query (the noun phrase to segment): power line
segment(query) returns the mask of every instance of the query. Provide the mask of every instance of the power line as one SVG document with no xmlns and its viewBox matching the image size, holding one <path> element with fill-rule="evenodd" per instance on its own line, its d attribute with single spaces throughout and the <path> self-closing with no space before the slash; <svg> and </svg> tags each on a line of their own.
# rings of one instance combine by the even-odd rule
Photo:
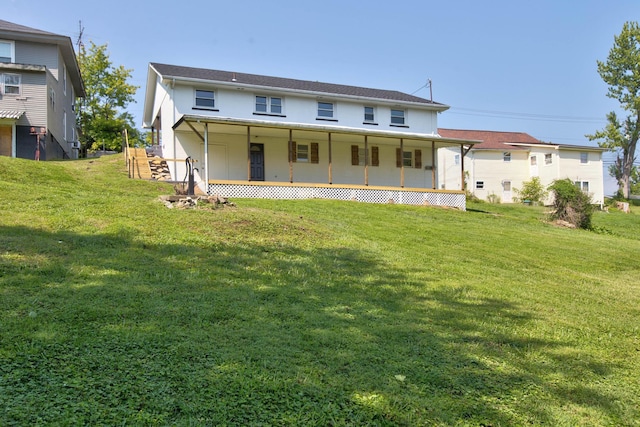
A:
<svg viewBox="0 0 640 427">
<path fill-rule="evenodd" d="M 541 114 L 514 112 L 475 109 L 456 107 L 452 107 L 449 113 L 452 114 L 468 115 L 512 119 L 548 121 L 557 122 L 588 123 L 605 123 L 607 119 L 601 118 L 589 117 L 569 116 L 557 115 Z"/>
</svg>

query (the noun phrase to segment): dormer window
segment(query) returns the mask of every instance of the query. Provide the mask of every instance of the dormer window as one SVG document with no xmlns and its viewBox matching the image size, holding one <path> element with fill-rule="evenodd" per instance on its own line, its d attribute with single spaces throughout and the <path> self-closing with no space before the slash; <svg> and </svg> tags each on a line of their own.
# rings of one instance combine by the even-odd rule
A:
<svg viewBox="0 0 640 427">
<path fill-rule="evenodd" d="M 215 95 L 214 91 L 207 90 L 203 90 L 195 89 L 195 108 L 211 109 L 215 109 Z"/>
</svg>

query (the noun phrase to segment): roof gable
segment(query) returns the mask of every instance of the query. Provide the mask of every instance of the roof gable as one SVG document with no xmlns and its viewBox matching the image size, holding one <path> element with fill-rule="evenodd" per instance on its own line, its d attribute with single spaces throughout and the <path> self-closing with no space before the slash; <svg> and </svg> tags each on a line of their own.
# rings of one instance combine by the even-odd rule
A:
<svg viewBox="0 0 640 427">
<path fill-rule="evenodd" d="M 281 89 L 311 93 L 320 93 L 330 95 L 374 99 L 394 102 L 411 103 L 426 106 L 432 106 L 442 110 L 449 109 L 446 105 L 397 91 L 377 89 L 345 85 L 276 77 L 227 71 L 206 69 L 155 63 L 150 63 L 151 67 L 164 78 L 175 78 L 179 79 L 208 81 L 241 86 L 257 86 L 266 88 Z"/>
</svg>

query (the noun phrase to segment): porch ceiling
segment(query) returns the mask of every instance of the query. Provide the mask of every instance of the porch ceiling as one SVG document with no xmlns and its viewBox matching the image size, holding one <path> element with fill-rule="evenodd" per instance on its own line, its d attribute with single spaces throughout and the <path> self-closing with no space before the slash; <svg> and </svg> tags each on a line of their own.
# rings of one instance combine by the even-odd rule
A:
<svg viewBox="0 0 640 427">
<path fill-rule="evenodd" d="M 331 125 L 324 125 L 297 123 L 279 123 L 262 120 L 247 120 L 231 118 L 190 115 L 184 115 L 173 126 L 174 131 L 197 132 L 203 136 L 205 123 L 207 124 L 210 133 L 232 135 L 247 135 L 247 127 L 250 127 L 251 140 L 271 137 L 288 138 L 289 130 L 294 131 L 294 139 L 319 139 L 319 133 L 324 134 L 331 133 L 334 142 L 356 143 L 362 142 L 364 136 L 372 137 L 369 142 L 396 144 L 401 137 L 404 141 L 436 142 L 438 147 L 447 146 L 474 145 L 482 141 L 458 139 L 454 138 L 444 138 L 437 135 L 427 135 L 415 133 L 406 133 L 378 130 L 356 129 Z M 326 139 L 326 135 L 320 138 Z"/>
</svg>

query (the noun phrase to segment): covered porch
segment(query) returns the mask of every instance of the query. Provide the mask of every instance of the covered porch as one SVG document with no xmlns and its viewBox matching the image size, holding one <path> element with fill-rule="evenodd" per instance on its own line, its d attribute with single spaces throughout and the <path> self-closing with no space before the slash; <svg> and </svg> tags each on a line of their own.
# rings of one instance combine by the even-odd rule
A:
<svg viewBox="0 0 640 427">
<path fill-rule="evenodd" d="M 317 124 L 285 123 L 259 119 L 253 120 L 191 115 L 183 115 L 172 128 L 173 140 L 163 144 L 172 158 L 190 158 L 197 163 L 196 180 L 200 188 L 208 193 L 229 197 L 281 198 L 285 199 L 324 198 L 379 203 L 393 203 L 447 206 L 465 210 L 465 188 L 443 190 L 438 188 L 437 150 L 441 148 L 455 146 L 459 147 L 463 160 L 466 148 L 476 142 L 408 132 L 340 127 L 334 122 Z M 175 178 L 180 177 L 187 167 L 174 160 L 172 173 Z M 463 177 L 464 160 L 460 164 L 460 173 Z"/>
</svg>

